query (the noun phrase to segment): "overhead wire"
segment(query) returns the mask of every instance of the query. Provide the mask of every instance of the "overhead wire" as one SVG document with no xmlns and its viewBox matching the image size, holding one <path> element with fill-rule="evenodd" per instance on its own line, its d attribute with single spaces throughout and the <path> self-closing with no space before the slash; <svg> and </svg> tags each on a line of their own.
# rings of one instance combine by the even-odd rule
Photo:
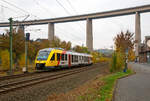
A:
<svg viewBox="0 0 150 101">
<path fill-rule="evenodd" d="M 3 6 L 1 4 L 1 14 L 2 20 L 0 21 L 3 21 L 5 17 Z"/>
<path fill-rule="evenodd" d="M 64 10 L 67 14 L 71 15 L 71 14 L 61 3 L 57 0 L 56 1 Z"/>
<path fill-rule="evenodd" d="M 79 14 L 77 12 L 69 0 L 67 0 L 68 3 L 72 9 L 76 14 L 77 15 Z M 78 26 L 80 31 L 84 32 L 84 30 L 82 29 L 84 29 L 82 25 L 79 23 L 80 24 L 75 24 Z M 65 12 L 70 15 L 72 14 Z M 64 5 L 63 7 L 65 8 Z M 69 12 L 68 9 L 67 11 Z M 72 29 L 74 29 L 73 27 Z M 59 0 L 57 0 L 57 1 L 58 1 Z M 79 27 L 79 26 L 80 26 L 81 27 Z"/>
<path fill-rule="evenodd" d="M 71 15 L 71 13 L 63 6 L 63 4 L 62 4 L 57 0 L 56 1 L 62 8 L 64 8 L 65 11 L 67 14 Z M 76 30 L 70 26 L 69 26 L 71 29 Z M 77 26 L 81 24 L 77 24 Z M 85 31 L 82 29 L 83 32 Z M 69 2 L 69 4 L 72 4 Z M 72 6 L 72 5 L 71 6 Z M 72 7 L 73 8 L 73 7 Z M 81 30 L 80 31 L 81 31 Z"/>
<path fill-rule="evenodd" d="M 68 37 L 68 35 L 70 35 L 70 34 L 72 35 L 72 34 L 67 32 L 68 34 L 65 34 L 65 32 L 64 31 L 60 31 L 60 33 L 62 33 L 63 34 L 63 36 L 65 36 Z M 82 42 L 79 40 L 77 42 L 75 41 L 76 44 L 81 44 Z M 75 40 L 74 38 L 70 37 L 72 40 Z M 59 32 L 59 30 L 58 31 Z M 79 41 L 80 41 L 80 42 Z M 81 42 L 81 43 L 80 43 Z"/>
<path fill-rule="evenodd" d="M 58 28 L 64 31 L 62 32 L 71 33 L 69 32 L 68 31 L 63 29 L 60 27 Z M 76 39 L 80 39 L 83 40 L 81 38 L 73 34 L 71 34 L 72 36 L 78 38 Z"/>
<path fill-rule="evenodd" d="M 77 15 L 78 13 L 70 1 L 71 0 L 66 0 L 71 7 L 74 11 Z"/>
<path fill-rule="evenodd" d="M 78 14 L 78 13 L 75 8 L 70 1 L 71 0 L 66 0 L 72 9 L 75 13 L 77 16 Z M 78 24 L 80 27 L 82 31 L 84 29 L 82 25 L 81 24 Z"/>
<path fill-rule="evenodd" d="M 19 12 L 15 10 L 6 6 L 2 5 L 0 5 L 0 6 L 8 9 L 16 13 L 17 13 Z"/>
<path fill-rule="evenodd" d="M 31 15 L 38 18 L 37 16 L 32 14 L 25 10 L 11 3 L 6 1 L 7 0 L 0 0 L 10 5 L 11 6 L 15 7 L 16 8 L 23 12 Z"/>
<path fill-rule="evenodd" d="M 18 7 L 15 5 L 11 3 L 6 1 L 7 0 L 0 0 L 18 9 L 22 11 L 23 12 L 30 14 L 29 12 L 19 7 Z M 58 0 L 56 0 L 58 4 L 62 7 L 63 7 L 63 8 L 68 14 L 72 14 L 68 11 L 67 10 Z M 37 16 L 36 15 L 36 17 L 37 17 Z"/>
<path fill-rule="evenodd" d="M 35 0 L 34 0 L 36 4 L 40 6 L 41 8 L 42 6 L 38 3 L 40 2 L 38 2 Z M 77 38 L 81 39 L 81 38 L 73 34 L 71 35 Z M 43 9 L 48 11 L 47 8 L 44 7 Z M 58 27 L 61 31 L 62 29 L 63 28 Z M 64 31 L 66 32 L 66 30 L 63 30 Z M 56 17 L 55 14 L 54 16 Z M 49 12 L 49 14 L 50 14 L 50 13 Z M 73 27 L 73 29 L 74 29 L 74 28 Z M 68 33 L 68 32 L 67 31 L 67 33 Z"/>
<path fill-rule="evenodd" d="M 9 7 L 5 6 L 1 4 L 0 5 L 0 6 L 14 12 L 14 13 L 18 14 L 18 11 L 15 10 Z M 12 16 L 13 19 L 17 19 L 26 17 L 28 15 L 24 15 L 20 16 Z M 5 20 L 0 20 L 1 21 L 8 20 L 10 18 L 4 18 L 6 17 L 2 18 Z M 21 13 L 22 13 L 22 12 L 21 11 Z M 24 14 L 24 13 L 23 12 L 23 14 Z"/>
<path fill-rule="evenodd" d="M 0 0 L 18 9 L 26 13 L 30 13 L 25 10 L 19 7 L 18 7 L 15 5 L 11 3 L 4 0 Z"/>
<path fill-rule="evenodd" d="M 35 1 L 36 5 L 41 6 L 39 7 L 43 9 L 43 11 L 48 12 L 51 12 L 52 14 L 51 10 L 48 9 L 44 6 L 40 4 L 37 0 L 33 0 L 34 3 Z M 56 17 L 55 14 L 54 17 Z M 50 14 L 51 13 L 49 13 L 49 14 Z"/>
</svg>

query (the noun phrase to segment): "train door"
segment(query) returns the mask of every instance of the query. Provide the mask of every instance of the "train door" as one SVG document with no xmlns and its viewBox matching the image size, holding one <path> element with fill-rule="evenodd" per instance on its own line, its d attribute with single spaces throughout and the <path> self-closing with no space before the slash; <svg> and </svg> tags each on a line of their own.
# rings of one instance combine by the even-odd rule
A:
<svg viewBox="0 0 150 101">
<path fill-rule="evenodd" d="M 69 57 L 68 62 L 69 67 L 71 67 L 71 55 L 69 53 Z"/>
<path fill-rule="evenodd" d="M 49 62 L 48 66 L 57 66 L 57 64 L 56 57 L 57 59 L 56 53 L 52 53 L 52 55 Z"/>
</svg>

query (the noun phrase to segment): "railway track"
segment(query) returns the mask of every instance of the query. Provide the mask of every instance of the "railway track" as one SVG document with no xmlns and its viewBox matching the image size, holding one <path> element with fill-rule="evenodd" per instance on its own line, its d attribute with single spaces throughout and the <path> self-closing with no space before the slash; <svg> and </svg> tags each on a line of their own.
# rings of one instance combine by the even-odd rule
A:
<svg viewBox="0 0 150 101">
<path fill-rule="evenodd" d="M 45 74 L 49 74 L 51 72 L 49 71 L 35 71 L 37 72 L 28 73 L 20 74 L 8 76 L 0 77 L 0 81 L 9 80 L 10 79 L 14 79 L 18 78 L 32 76 L 40 74 L 39 73 L 43 74 L 41 73 Z M 64 71 L 68 69 L 63 69 Z M 60 70 L 56 70 L 58 71 L 56 71 L 54 72 L 60 71 Z M 74 69 L 76 68 L 71 68 Z M 61 72 L 62 70 L 61 68 L 61 70 Z"/>
<path fill-rule="evenodd" d="M 23 77 L 28 76 L 30 76 L 38 73 L 34 72 L 32 73 L 28 73 L 15 75 L 8 76 L 0 77 L 0 81 L 12 79 Z"/>
<path fill-rule="evenodd" d="M 94 69 L 93 67 L 89 67 L 85 68 L 80 68 L 70 71 L 66 71 L 68 72 L 61 73 L 50 75 L 45 76 L 36 78 L 31 78 L 33 79 L 19 81 L 11 83 L 0 85 L 0 94 L 2 94 L 12 91 L 22 88 L 33 85 L 41 83 L 48 81 L 54 80 L 59 78 L 63 78 L 63 77 L 75 74 L 80 73 L 84 71 Z"/>
</svg>

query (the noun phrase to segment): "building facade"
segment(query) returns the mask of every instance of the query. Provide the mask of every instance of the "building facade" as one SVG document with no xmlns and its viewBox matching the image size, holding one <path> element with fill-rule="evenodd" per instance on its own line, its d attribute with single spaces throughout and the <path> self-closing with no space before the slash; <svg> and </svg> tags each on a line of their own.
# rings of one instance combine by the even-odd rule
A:
<svg viewBox="0 0 150 101">
<path fill-rule="evenodd" d="M 145 36 L 145 42 L 140 45 L 139 54 L 139 62 L 144 63 L 150 63 L 150 48 L 149 44 L 150 40 L 150 36 Z"/>
</svg>

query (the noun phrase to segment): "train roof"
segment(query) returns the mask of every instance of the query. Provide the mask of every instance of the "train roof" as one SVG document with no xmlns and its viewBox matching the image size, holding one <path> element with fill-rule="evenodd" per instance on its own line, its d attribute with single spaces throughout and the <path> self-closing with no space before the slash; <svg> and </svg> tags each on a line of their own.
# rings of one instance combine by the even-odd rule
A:
<svg viewBox="0 0 150 101">
<path fill-rule="evenodd" d="M 39 50 L 42 51 L 51 51 L 56 49 L 57 50 L 65 50 L 62 48 L 46 48 Z"/>
<path fill-rule="evenodd" d="M 72 51 L 66 51 L 67 54 L 79 55 L 84 56 L 91 56 L 92 58 L 92 55 L 85 53 L 80 53 Z"/>
<path fill-rule="evenodd" d="M 85 53 L 80 53 L 70 50 L 65 52 L 68 54 L 79 55 L 84 56 L 88 56 L 92 57 L 92 55 Z M 59 50 L 66 51 L 62 48 L 45 48 L 38 51 L 46 51 Z"/>
</svg>

